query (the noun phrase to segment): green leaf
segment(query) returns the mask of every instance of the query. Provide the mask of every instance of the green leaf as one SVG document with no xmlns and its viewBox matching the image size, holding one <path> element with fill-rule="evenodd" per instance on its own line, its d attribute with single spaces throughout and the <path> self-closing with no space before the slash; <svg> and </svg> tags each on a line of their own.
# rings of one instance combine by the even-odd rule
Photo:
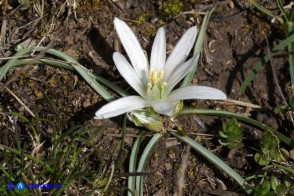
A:
<svg viewBox="0 0 294 196">
<path fill-rule="evenodd" d="M 16 112 L 7 112 L 8 115 L 12 115 L 17 117 L 23 120 L 24 122 L 29 123 L 30 121 L 28 118 L 21 114 Z"/>
<path fill-rule="evenodd" d="M 284 176 L 283 181 L 284 185 L 288 188 L 293 184 L 294 184 L 294 182 L 293 177 L 292 179 L 289 175 L 285 175 L 287 176 Z"/>
<path fill-rule="evenodd" d="M 286 195 L 287 193 L 287 188 L 285 184 L 280 184 L 277 188 L 276 192 L 280 194 L 278 195 Z"/>
<path fill-rule="evenodd" d="M 271 188 L 274 190 L 278 189 L 277 188 L 280 184 L 280 183 L 279 179 L 275 176 L 272 175 L 270 178 Z"/>
<path fill-rule="evenodd" d="M 220 139 L 218 140 L 221 145 L 226 146 L 229 144 L 224 140 Z"/>
<path fill-rule="evenodd" d="M 142 172 L 144 171 L 148 160 L 151 152 L 154 147 L 161 138 L 163 135 L 160 133 L 158 133 L 154 135 L 146 146 L 142 154 L 138 165 L 137 172 Z M 136 179 L 136 190 L 140 196 L 143 196 L 143 177 L 141 176 L 137 176 Z"/>
<path fill-rule="evenodd" d="M 290 109 L 294 109 L 294 96 L 292 95 L 291 94 L 289 101 L 289 106 L 292 108 Z"/>
<path fill-rule="evenodd" d="M 279 139 L 275 136 L 273 132 L 269 131 L 267 131 L 263 133 L 263 134 L 261 142 L 261 152 L 257 153 L 256 156 L 256 162 L 262 165 L 264 165 L 266 162 L 266 166 L 270 160 L 271 161 L 272 159 L 278 162 L 285 161 L 285 158 L 281 152 L 281 150 L 279 144 Z M 284 153 L 287 154 L 287 151 L 283 150 Z"/>
<path fill-rule="evenodd" d="M 148 129 L 149 130 L 157 132 L 161 131 L 163 124 L 161 116 L 151 108 L 143 108 L 145 109 L 136 110 L 131 112 L 127 114 L 128 119 L 132 122 L 137 126 L 144 127 Z"/>
<path fill-rule="evenodd" d="M 273 18 L 277 19 L 280 23 L 284 23 L 283 19 L 280 17 L 275 15 L 269 10 L 265 8 L 260 5 L 254 0 L 249 0 L 250 2 L 251 3 L 258 9 L 262 12 Z"/>
<path fill-rule="evenodd" d="M 294 175 L 294 169 L 293 169 L 289 167 L 283 166 L 276 163 L 273 163 L 273 165 L 275 165 L 277 167 L 282 169 L 286 171 L 292 175 Z"/>
<path fill-rule="evenodd" d="M 87 69 L 76 61 L 76 60 L 69 56 L 57 50 L 53 49 L 49 49 L 45 47 L 35 47 L 31 48 L 27 48 L 21 49 L 13 56 L 16 57 L 8 61 L 5 65 L 0 68 L 0 81 L 4 78 L 9 69 L 14 66 L 18 59 L 22 57 L 24 55 L 30 52 L 38 52 L 42 51 L 43 52 L 54 56 L 64 60 L 65 61 L 69 64 L 70 64 L 73 69 L 80 74 L 83 78 L 96 92 L 102 96 L 105 100 L 110 101 L 113 99 L 113 96 L 106 90 L 96 81 L 96 77 L 92 74 L 92 71 Z M 40 61 L 33 60 L 34 64 Z"/>
<path fill-rule="evenodd" d="M 228 138 L 229 136 L 224 132 L 226 131 L 219 131 L 219 133 L 220 137 L 224 138 Z"/>
<path fill-rule="evenodd" d="M 238 114 L 230 112 L 217 110 L 193 108 L 194 109 L 189 108 L 191 109 L 184 109 L 178 114 L 181 115 L 194 114 L 201 115 L 216 116 L 220 117 L 222 116 L 231 118 L 233 117 L 239 120 L 240 121 L 247 123 L 260 129 L 264 131 L 270 131 L 274 133 L 278 138 L 280 140 L 289 146 L 290 146 L 293 144 L 293 140 L 285 136 L 279 132 L 272 128 L 260 122 L 243 115 Z"/>
<path fill-rule="evenodd" d="M 243 144 L 241 143 L 236 142 L 232 142 L 227 145 L 229 149 L 235 149 L 233 148 L 239 149 L 243 147 Z"/>
<path fill-rule="evenodd" d="M 294 194 L 294 182 L 289 188 L 289 193 L 287 193 L 291 196 L 293 196 Z"/>
<path fill-rule="evenodd" d="M 269 61 L 270 57 L 270 55 L 275 55 L 282 49 L 287 46 L 291 43 L 294 42 L 294 34 L 292 34 L 284 40 L 282 41 L 276 46 L 272 49 L 271 54 L 268 54 L 262 58 L 262 60 L 257 63 L 248 75 L 247 75 L 240 88 L 240 93 L 243 94 L 246 88 L 253 79 L 258 72 L 262 70 L 264 65 Z"/>
<path fill-rule="evenodd" d="M 108 183 L 109 179 L 107 178 L 103 178 L 103 179 L 99 181 L 98 185 L 99 187 L 103 187 Z"/>
<path fill-rule="evenodd" d="M 223 127 L 222 125 L 223 130 L 219 131 L 219 135 L 223 139 L 219 140 L 221 144 L 225 144 L 228 148 L 232 149 L 233 148 L 240 148 L 243 146 L 241 142 L 243 133 L 242 129 L 239 127 L 238 122 L 236 118 L 231 118 L 229 122 L 227 123 L 223 123 Z"/>
<path fill-rule="evenodd" d="M 289 14 L 289 18 L 291 22 L 294 18 L 294 7 L 292 5 L 292 8 Z"/>
<path fill-rule="evenodd" d="M 266 179 L 262 182 L 261 187 L 262 187 L 262 191 L 261 194 L 263 195 L 267 195 L 270 191 L 271 186 L 269 185 L 271 185 L 269 181 Z"/>
<path fill-rule="evenodd" d="M 227 164 L 214 154 L 195 141 L 191 138 L 186 136 L 181 136 L 177 133 L 172 131 L 171 134 L 179 140 L 189 145 L 196 151 L 206 158 L 209 161 L 214 164 L 218 167 L 223 171 L 225 172 L 231 177 L 238 182 L 239 185 L 244 188 L 246 192 L 247 192 L 251 191 L 251 187 L 249 185 L 246 181 L 246 180 L 242 178 L 239 174 L 230 167 Z"/>
<path fill-rule="evenodd" d="M 256 153 L 254 157 L 254 160 L 260 165 L 268 165 L 270 161 L 269 157 L 265 154 L 261 153 L 263 154 L 259 153 Z"/>
<path fill-rule="evenodd" d="M 201 52 L 202 46 L 206 36 L 206 31 L 210 17 L 213 12 L 216 9 L 214 8 L 213 8 L 206 14 L 203 20 L 199 34 L 198 33 L 197 39 L 195 43 L 193 54 L 193 56 Z M 197 64 L 192 67 L 192 68 L 185 77 L 181 85 L 181 87 L 184 87 L 190 85 L 197 68 Z"/>
<path fill-rule="evenodd" d="M 130 156 L 129 163 L 129 173 L 133 173 L 136 172 L 138 159 L 138 155 L 140 148 L 141 143 L 144 138 L 143 136 L 145 132 L 144 131 L 140 131 L 137 138 L 133 144 Z M 135 190 L 136 186 L 136 177 L 130 175 L 128 178 L 128 187 L 129 191 L 128 192 L 128 196 L 130 196 L 134 195 Z"/>
<path fill-rule="evenodd" d="M 280 10 L 286 21 L 286 23 L 290 22 L 290 19 L 285 9 L 284 8 L 284 7 L 281 1 L 280 0 L 276 0 L 278 6 Z"/>
</svg>

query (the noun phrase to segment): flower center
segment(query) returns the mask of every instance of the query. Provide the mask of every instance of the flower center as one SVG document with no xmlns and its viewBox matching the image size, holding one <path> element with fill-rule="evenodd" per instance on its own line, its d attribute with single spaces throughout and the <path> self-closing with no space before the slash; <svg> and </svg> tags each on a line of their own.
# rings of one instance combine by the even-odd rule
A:
<svg viewBox="0 0 294 196">
<path fill-rule="evenodd" d="M 149 75 L 149 81 L 147 85 L 148 87 L 147 92 L 147 96 L 149 100 L 149 101 L 161 99 L 164 89 L 167 85 L 167 83 L 162 81 L 164 76 L 164 72 L 161 70 L 158 72 L 153 69 L 151 69 Z"/>
</svg>

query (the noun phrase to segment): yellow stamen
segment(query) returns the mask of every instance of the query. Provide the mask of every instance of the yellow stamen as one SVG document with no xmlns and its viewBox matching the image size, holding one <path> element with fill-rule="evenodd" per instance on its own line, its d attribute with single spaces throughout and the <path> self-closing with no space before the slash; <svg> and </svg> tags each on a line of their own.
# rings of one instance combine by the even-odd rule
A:
<svg viewBox="0 0 294 196">
<path fill-rule="evenodd" d="M 147 85 L 148 89 L 147 92 L 148 96 L 152 99 L 156 99 L 161 98 L 161 95 L 164 89 L 167 85 L 167 83 L 162 81 L 164 77 L 164 70 L 156 71 L 153 69 L 151 69 L 149 73 L 149 81 Z"/>
<path fill-rule="evenodd" d="M 162 80 L 164 76 L 164 72 L 161 70 L 158 72 L 157 72 L 153 69 L 150 70 L 149 79 L 150 81 L 153 85 L 156 84 Z"/>
<path fill-rule="evenodd" d="M 167 85 L 166 81 L 165 83 L 164 81 L 161 86 L 162 88 L 162 89 L 166 87 Z"/>
<path fill-rule="evenodd" d="M 162 80 L 164 76 L 164 73 L 161 69 L 158 76 L 158 77 L 161 81 Z"/>
<path fill-rule="evenodd" d="M 150 90 L 152 87 L 151 81 L 150 83 L 149 81 L 147 85 Z"/>
<path fill-rule="evenodd" d="M 149 78 L 152 83 L 155 73 L 154 69 L 151 69 L 150 71 Z"/>
</svg>

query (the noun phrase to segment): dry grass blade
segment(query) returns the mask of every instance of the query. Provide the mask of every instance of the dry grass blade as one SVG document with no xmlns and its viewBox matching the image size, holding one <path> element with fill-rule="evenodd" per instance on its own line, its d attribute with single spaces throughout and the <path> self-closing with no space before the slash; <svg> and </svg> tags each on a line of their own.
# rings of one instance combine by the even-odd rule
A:
<svg viewBox="0 0 294 196">
<path fill-rule="evenodd" d="M 14 93 L 4 84 L 1 82 L 0 81 L 0 85 L 6 90 L 7 90 L 8 93 L 14 97 L 17 101 L 17 102 L 21 104 L 21 106 L 23 106 L 26 111 L 34 118 L 35 118 L 35 115 L 23 101 Z"/>
<path fill-rule="evenodd" d="M 185 153 L 183 154 L 181 166 L 178 173 L 178 194 L 177 192 L 176 196 L 180 196 L 184 195 L 183 191 L 185 187 L 185 175 L 188 165 L 188 161 L 190 160 L 188 160 L 190 152 L 191 147 L 189 145 L 186 149 Z"/>
</svg>

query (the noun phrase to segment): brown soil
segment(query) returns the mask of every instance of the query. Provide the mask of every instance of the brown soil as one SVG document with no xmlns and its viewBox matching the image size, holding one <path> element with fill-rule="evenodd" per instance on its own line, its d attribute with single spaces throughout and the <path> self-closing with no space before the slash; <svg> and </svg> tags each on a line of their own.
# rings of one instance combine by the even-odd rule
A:
<svg viewBox="0 0 294 196">
<path fill-rule="evenodd" d="M 253 81 L 244 94 L 239 93 L 240 86 L 246 75 L 252 68 L 283 36 L 279 31 L 279 25 L 271 23 L 269 18 L 255 12 L 247 1 L 219 1 L 213 5 L 214 1 L 183 1 L 183 14 L 168 16 L 162 14 L 162 1 L 105 1 L 78 1 L 78 7 L 74 10 L 73 1 L 45 1 L 44 11 L 40 13 L 32 6 L 22 10 L 18 1 L 8 1 L 9 8 L 2 6 L 1 21 L 6 20 L 6 25 L 2 31 L 0 48 L 1 58 L 10 57 L 15 53 L 14 47 L 19 44 L 39 45 L 48 46 L 57 49 L 69 55 L 94 72 L 106 78 L 127 90 L 131 90 L 115 68 L 112 58 L 113 51 L 123 51 L 113 26 L 113 18 L 117 17 L 128 22 L 133 29 L 145 50 L 149 53 L 156 30 L 161 26 L 165 27 L 167 33 L 168 53 L 186 29 L 194 25 L 200 26 L 203 16 L 191 10 L 206 11 L 213 6 L 217 7 L 210 21 L 207 31 L 207 38 L 193 83 L 217 88 L 223 90 L 229 98 L 261 106 L 258 110 L 233 104 L 229 105 L 217 102 L 201 101 L 188 101 L 184 104 L 189 107 L 216 108 L 248 115 L 284 133 L 288 136 L 293 136 L 293 130 L 290 122 L 286 120 L 281 120 L 273 110 L 284 103 L 277 87 L 279 85 L 287 98 L 290 91 L 290 79 L 286 52 L 282 50 L 280 55 L 272 60 L 272 68 L 269 63 L 262 72 L 258 73 Z M 55 112 L 62 113 L 66 118 L 67 127 L 73 124 L 88 124 L 95 125 L 107 123 L 108 127 L 103 134 L 106 139 L 101 140 L 106 151 L 112 152 L 113 148 L 120 138 L 112 134 L 120 134 L 122 129 L 122 118 L 118 117 L 110 120 L 93 120 L 94 112 L 107 102 L 98 95 L 78 76 L 72 72 L 43 65 L 29 65 L 11 70 L 3 82 L 28 108 L 41 117 L 54 121 Z M 226 122 L 227 118 L 209 117 L 192 115 L 179 117 L 176 122 L 187 134 L 215 153 L 224 160 L 242 176 L 248 176 L 259 170 L 251 155 L 255 152 L 252 147 L 259 148 L 258 142 L 252 143 L 256 138 L 255 134 L 258 130 L 250 126 L 241 124 L 245 131 L 244 149 L 240 150 L 229 151 L 218 143 L 218 132 L 221 128 L 222 122 Z M 178 174 L 187 146 L 183 145 L 167 134 L 155 148 L 146 170 L 151 173 L 145 177 L 145 195 L 174 195 L 177 189 Z M 188 167 L 185 182 L 185 195 L 237 195 L 243 193 L 230 178 L 191 149 L 188 159 Z M 20 112 L 26 116 L 32 118 L 25 108 L 16 101 L 7 90 L 1 89 L 0 100 L 0 114 L 10 111 Z M 9 135 L 8 140 L 0 139 L 0 143 L 7 145 L 12 145 L 9 138 L 13 138 L 13 133 L 9 131 L 8 118 L 0 117 L 1 139 L 4 133 Z M 128 134 L 136 134 L 140 128 L 136 128 L 132 123 L 127 123 Z M 129 151 L 132 145 L 133 137 L 126 137 L 126 155 L 129 156 Z M 268 0 L 262 5 L 277 12 L 276 4 Z M 117 173 L 127 172 L 128 164 L 127 158 L 123 166 Z M 45 130 L 49 134 L 55 128 L 48 125 Z M 113 182 L 122 185 L 127 185 L 124 179 Z M 140 25 L 138 18 L 145 14 L 146 18 Z M 272 79 L 275 72 L 279 80 L 278 84 Z M 7 61 L 0 60 L 1 66 Z"/>
</svg>

